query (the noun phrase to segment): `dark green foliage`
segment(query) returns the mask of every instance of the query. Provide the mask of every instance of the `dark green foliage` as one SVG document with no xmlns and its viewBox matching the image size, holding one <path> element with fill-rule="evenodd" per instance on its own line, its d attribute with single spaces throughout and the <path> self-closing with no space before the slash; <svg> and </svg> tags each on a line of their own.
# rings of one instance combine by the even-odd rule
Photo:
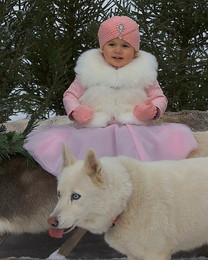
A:
<svg viewBox="0 0 208 260">
<path fill-rule="evenodd" d="M 154 54 L 158 60 L 159 64 L 159 81 L 169 101 L 169 110 L 176 111 L 189 109 L 196 110 L 208 110 L 207 69 L 207 50 L 208 6 L 206 0 L 199 0 L 161 1 L 149 0 L 147 1 L 117 1 L 118 10 L 127 15 L 131 9 L 131 17 L 135 19 L 140 26 L 141 38 L 141 49 L 148 51 Z M 124 9 L 121 8 L 126 5 Z"/>
<path fill-rule="evenodd" d="M 97 46 L 97 28 L 103 12 L 110 8 L 105 5 L 103 0 L 90 1 L 48 0 L 44 1 L 40 0 L 24 0 L 14 1 L 8 0 L 0 3 L 1 10 L 0 27 L 2 32 L 0 54 L 0 84 L 1 88 L 0 97 L 2 104 L 0 110 L 5 114 L 0 116 L 0 122 L 4 122 L 8 117 L 16 112 L 21 112 L 31 115 L 35 112 L 37 117 L 43 118 L 48 116 L 50 112 L 60 115 L 64 113 L 62 102 L 62 97 L 64 92 L 75 78 L 74 69 L 75 63 L 80 53 L 87 49 Z"/>
<path fill-rule="evenodd" d="M 1 0 L 0 5 L 0 99 L 0 122 L 5 122 L 9 116 L 19 111 L 37 118 L 47 118 L 51 112 L 57 115 L 65 114 L 62 102 L 63 94 L 75 77 L 74 70 L 75 63 L 80 53 L 91 48 L 98 47 L 97 36 L 97 30 L 101 21 L 116 14 L 129 16 L 136 20 L 140 26 L 141 36 L 141 49 L 151 52 L 157 57 L 159 64 L 159 80 L 163 89 L 169 100 L 169 110 L 174 111 L 189 109 L 207 110 L 208 109 L 206 36 L 208 25 L 208 18 L 207 1 L 203 0 L 157 1 L 153 0 L 143 1 L 109 0 L 111 1 L 99 0 L 92 1 L 86 0 L 79 0 L 75 1 L 67 0 Z"/>
<path fill-rule="evenodd" d="M 25 151 L 23 148 L 23 144 L 24 138 L 22 134 L 18 134 L 14 132 L 10 132 L 6 133 L 0 133 L 0 163 L 5 159 L 11 158 L 9 157 L 17 153 L 24 154 L 25 156 Z"/>
<path fill-rule="evenodd" d="M 23 145 L 27 134 L 33 130 L 33 129 L 36 125 L 36 120 L 32 118 L 29 121 L 27 126 L 23 133 L 10 132 L 6 132 L 6 129 L 4 125 L 0 125 L 0 165 L 5 159 L 9 159 L 13 156 L 18 155 L 20 155 L 26 158 L 26 162 L 29 167 L 34 167 L 37 165 L 36 163 L 26 150 L 24 149 Z M 5 170 L 0 167 L 0 175 Z"/>
</svg>

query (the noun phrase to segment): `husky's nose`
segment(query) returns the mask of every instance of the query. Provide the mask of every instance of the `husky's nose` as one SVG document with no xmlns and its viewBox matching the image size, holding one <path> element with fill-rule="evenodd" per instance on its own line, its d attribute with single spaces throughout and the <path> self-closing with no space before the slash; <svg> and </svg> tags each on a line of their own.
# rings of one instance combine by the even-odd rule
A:
<svg viewBox="0 0 208 260">
<path fill-rule="evenodd" d="M 58 221 L 56 217 L 50 217 L 48 220 L 48 222 L 51 226 L 56 227 L 58 226 Z"/>
</svg>

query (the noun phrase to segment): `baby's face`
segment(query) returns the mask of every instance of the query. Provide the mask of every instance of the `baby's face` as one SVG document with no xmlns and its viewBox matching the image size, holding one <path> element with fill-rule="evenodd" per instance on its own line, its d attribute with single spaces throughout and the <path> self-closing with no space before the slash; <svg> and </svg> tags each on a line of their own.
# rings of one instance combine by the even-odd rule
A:
<svg viewBox="0 0 208 260">
<path fill-rule="evenodd" d="M 132 59 L 136 57 L 136 53 L 133 47 L 125 41 L 117 38 L 116 38 L 107 42 L 103 47 L 103 55 L 106 61 L 111 65 L 117 68 L 123 67 L 132 61 Z"/>
</svg>

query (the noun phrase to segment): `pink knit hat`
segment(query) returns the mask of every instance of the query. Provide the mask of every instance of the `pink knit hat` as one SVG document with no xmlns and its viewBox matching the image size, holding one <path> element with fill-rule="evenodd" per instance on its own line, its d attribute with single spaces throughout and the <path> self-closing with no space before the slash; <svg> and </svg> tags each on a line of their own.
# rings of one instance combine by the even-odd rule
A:
<svg viewBox="0 0 208 260">
<path fill-rule="evenodd" d="M 100 26 L 98 31 L 98 35 L 100 47 L 102 49 L 105 43 L 115 38 L 117 38 L 122 39 L 128 43 L 134 48 L 136 52 L 139 50 L 139 40 L 140 42 L 139 28 L 138 24 L 133 20 L 130 18 L 126 16 L 115 16 L 111 18 L 102 22 Z"/>
</svg>

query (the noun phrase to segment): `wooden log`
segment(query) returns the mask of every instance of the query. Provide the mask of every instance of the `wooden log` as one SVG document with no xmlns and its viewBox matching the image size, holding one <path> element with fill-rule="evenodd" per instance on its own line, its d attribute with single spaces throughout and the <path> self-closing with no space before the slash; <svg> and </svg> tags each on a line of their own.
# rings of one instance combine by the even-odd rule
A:
<svg viewBox="0 0 208 260">
<path fill-rule="evenodd" d="M 80 228 L 76 228 L 73 232 L 73 233 L 62 245 L 58 252 L 60 254 L 66 257 L 70 256 L 69 255 L 76 246 L 80 241 L 84 235 L 85 235 L 87 231 L 84 229 Z"/>
</svg>

